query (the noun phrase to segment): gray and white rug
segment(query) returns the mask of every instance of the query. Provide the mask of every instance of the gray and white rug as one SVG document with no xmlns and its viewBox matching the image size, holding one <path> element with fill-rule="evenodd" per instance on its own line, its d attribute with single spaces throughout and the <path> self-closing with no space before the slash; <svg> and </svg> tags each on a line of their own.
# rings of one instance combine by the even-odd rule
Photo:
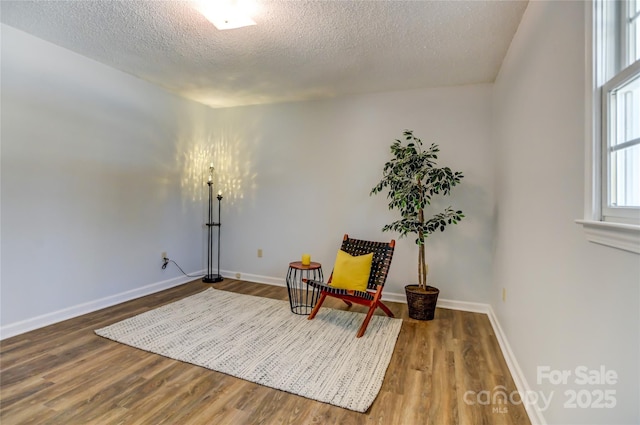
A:
<svg viewBox="0 0 640 425">
<path fill-rule="evenodd" d="M 249 381 L 355 411 L 365 412 L 374 401 L 380 389 L 403 321 L 382 316 L 373 316 L 364 336 L 358 340 L 355 336 L 365 314 L 322 308 L 314 320 L 290 313 L 288 302 L 233 293 L 210 288 L 205 291 L 97 330 L 96 334 L 140 349 L 207 368 Z"/>
</svg>

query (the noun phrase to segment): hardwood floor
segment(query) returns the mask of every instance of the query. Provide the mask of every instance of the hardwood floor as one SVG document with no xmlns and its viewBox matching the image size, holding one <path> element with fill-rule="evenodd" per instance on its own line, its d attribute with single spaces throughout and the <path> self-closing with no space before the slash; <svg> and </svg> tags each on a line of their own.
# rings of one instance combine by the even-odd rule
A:
<svg viewBox="0 0 640 425">
<path fill-rule="evenodd" d="M 509 394 L 516 389 L 487 317 L 480 314 L 438 308 L 434 321 L 420 322 L 408 318 L 406 304 L 386 303 L 396 316 L 403 319 L 402 329 L 380 393 L 367 413 L 358 413 L 265 387 L 202 368 L 136 349 L 96 336 L 93 330 L 203 290 L 208 287 L 283 300 L 288 299 L 285 288 L 227 279 L 211 286 L 197 281 L 11 338 L 0 343 L 0 424 L 11 424 L 362 424 L 419 425 L 430 424 L 531 424 L 521 404 L 487 404 L 487 396 L 501 390 Z M 346 310 L 346 305 L 336 300 L 327 300 L 324 306 Z M 353 311 L 365 311 L 361 306 L 352 306 Z"/>
</svg>

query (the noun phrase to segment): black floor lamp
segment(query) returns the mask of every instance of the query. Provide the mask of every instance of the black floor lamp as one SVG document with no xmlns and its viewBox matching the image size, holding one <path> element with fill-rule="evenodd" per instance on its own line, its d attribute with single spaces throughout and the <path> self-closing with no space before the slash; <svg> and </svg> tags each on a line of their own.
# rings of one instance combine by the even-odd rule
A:
<svg viewBox="0 0 640 425">
<path fill-rule="evenodd" d="M 213 169 L 211 165 L 208 183 L 209 192 L 208 205 L 208 219 L 206 224 L 208 237 L 207 254 L 207 273 L 203 279 L 203 282 L 208 283 L 214 283 L 223 281 L 223 278 L 220 274 L 220 230 L 221 224 L 220 220 L 221 204 L 222 197 L 219 192 L 217 196 L 218 204 L 218 222 L 213 222 L 213 183 L 212 179 Z M 217 274 L 213 274 L 213 228 L 218 227 L 217 238 Z"/>
</svg>

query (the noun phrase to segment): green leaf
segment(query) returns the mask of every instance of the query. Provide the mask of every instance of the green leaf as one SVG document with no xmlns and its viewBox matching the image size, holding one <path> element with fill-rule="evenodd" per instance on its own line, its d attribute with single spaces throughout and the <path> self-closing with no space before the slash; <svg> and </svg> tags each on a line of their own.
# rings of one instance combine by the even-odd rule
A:
<svg viewBox="0 0 640 425">
<path fill-rule="evenodd" d="M 386 190 L 389 210 L 398 210 L 402 218 L 397 221 L 383 227 L 383 231 L 394 231 L 399 233 L 401 237 L 411 234 L 422 235 L 422 239 L 416 239 L 416 244 L 424 243 L 424 238 L 437 229 L 443 231 L 447 224 L 457 224 L 464 216 L 460 210 L 454 212 L 450 207 L 443 212 L 430 215 L 426 208 L 431 208 L 431 198 L 435 195 L 450 195 L 451 188 L 457 185 L 463 176 L 462 172 L 454 172 L 448 167 L 437 168 L 437 163 L 439 148 L 437 144 L 433 143 L 425 150 L 421 150 L 422 140 L 414 135 L 411 130 L 403 130 L 404 141 L 397 139 L 391 144 L 390 150 L 392 158 L 384 164 L 382 180 L 371 190 L 370 195 L 380 193 Z M 425 213 L 422 220 L 418 219 Z"/>
</svg>

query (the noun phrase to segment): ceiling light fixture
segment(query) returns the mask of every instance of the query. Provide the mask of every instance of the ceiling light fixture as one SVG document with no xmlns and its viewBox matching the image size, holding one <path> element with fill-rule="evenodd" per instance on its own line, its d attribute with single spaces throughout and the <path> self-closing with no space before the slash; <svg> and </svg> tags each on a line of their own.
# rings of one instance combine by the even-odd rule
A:
<svg viewBox="0 0 640 425">
<path fill-rule="evenodd" d="M 256 6 L 252 0 L 198 0 L 196 8 L 219 30 L 223 30 L 239 28 L 247 26 L 256 25 L 256 23 L 250 16 L 255 12 Z"/>
</svg>

